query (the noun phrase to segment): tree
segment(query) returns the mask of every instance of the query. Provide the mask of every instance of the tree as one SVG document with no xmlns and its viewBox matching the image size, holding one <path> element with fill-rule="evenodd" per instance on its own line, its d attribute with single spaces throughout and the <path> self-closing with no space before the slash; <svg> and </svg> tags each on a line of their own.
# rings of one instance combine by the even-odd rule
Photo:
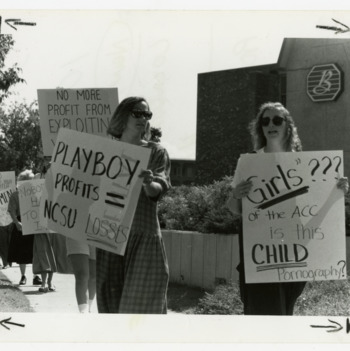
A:
<svg viewBox="0 0 350 351">
<path fill-rule="evenodd" d="M 160 128 L 152 127 L 151 127 L 150 131 L 151 135 L 150 140 L 158 143 L 161 141 L 162 133 L 161 129 Z"/>
<path fill-rule="evenodd" d="M 39 171 L 43 161 L 42 154 L 41 134 L 40 130 L 38 106 L 36 101 L 29 105 L 25 103 L 16 103 L 11 106 L 8 112 L 0 108 L 0 122 L 2 133 L 0 136 L 0 171 L 15 171 L 17 174 L 26 168 L 31 168 L 35 172 Z"/>
<path fill-rule="evenodd" d="M 21 70 L 16 63 L 11 67 L 6 67 L 5 60 L 8 54 L 13 48 L 15 42 L 10 35 L 0 35 L 0 104 L 7 97 L 11 94 L 9 90 L 12 86 L 18 83 L 22 83 L 26 81 L 20 77 Z"/>
</svg>

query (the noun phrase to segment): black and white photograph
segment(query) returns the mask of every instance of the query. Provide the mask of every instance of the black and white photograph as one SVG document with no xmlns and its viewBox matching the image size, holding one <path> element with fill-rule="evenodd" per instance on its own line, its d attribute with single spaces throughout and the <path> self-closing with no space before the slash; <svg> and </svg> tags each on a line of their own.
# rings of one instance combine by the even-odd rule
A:
<svg viewBox="0 0 350 351">
<path fill-rule="evenodd" d="M 244 343 L 350 343 L 350 195 L 349 190 L 350 164 L 350 11 L 346 9 L 273 7 L 259 8 L 221 6 L 206 2 L 199 6 L 154 3 L 117 6 L 107 2 L 77 6 L 5 6 L 0 11 L 0 343 L 173 343 L 233 344 Z"/>
</svg>

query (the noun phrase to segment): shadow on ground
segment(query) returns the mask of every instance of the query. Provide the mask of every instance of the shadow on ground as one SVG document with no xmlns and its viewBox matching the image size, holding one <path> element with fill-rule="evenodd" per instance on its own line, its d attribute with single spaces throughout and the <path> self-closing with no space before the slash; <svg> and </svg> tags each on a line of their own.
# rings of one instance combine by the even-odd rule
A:
<svg viewBox="0 0 350 351">
<path fill-rule="evenodd" d="M 198 305 L 200 299 L 204 297 L 205 293 L 204 289 L 198 288 L 190 287 L 178 284 L 170 283 L 168 288 L 168 292 L 167 296 L 168 300 L 168 309 L 178 313 L 193 314 L 195 310 Z"/>
<path fill-rule="evenodd" d="M 11 282 L 7 279 L 5 275 L 0 272 L 0 312 L 33 312 L 28 299 L 25 296 L 17 287 L 13 286 Z"/>
</svg>

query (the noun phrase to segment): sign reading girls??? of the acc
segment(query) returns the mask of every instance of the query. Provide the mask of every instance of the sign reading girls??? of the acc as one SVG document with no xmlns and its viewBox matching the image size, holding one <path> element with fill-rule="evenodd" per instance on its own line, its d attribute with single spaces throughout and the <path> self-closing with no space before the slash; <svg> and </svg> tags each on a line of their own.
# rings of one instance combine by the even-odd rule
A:
<svg viewBox="0 0 350 351">
<path fill-rule="evenodd" d="M 343 90 L 343 73 L 341 69 L 334 63 L 328 64 L 313 66 L 309 73 L 307 77 L 307 93 L 311 100 L 315 102 L 334 101 L 340 96 Z"/>
</svg>

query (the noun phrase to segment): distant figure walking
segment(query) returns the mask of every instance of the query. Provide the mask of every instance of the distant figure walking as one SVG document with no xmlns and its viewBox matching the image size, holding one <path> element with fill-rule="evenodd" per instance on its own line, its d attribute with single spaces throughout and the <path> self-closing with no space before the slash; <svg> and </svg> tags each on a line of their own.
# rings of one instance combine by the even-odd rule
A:
<svg viewBox="0 0 350 351">
<path fill-rule="evenodd" d="M 20 215 L 19 197 L 18 188 L 16 191 L 11 194 L 8 206 L 8 210 L 13 222 L 11 229 L 11 236 L 8 255 L 8 262 L 14 262 L 18 263 L 20 267 L 21 277 L 19 284 L 24 286 L 27 282 L 26 273 L 26 264 L 32 264 L 33 260 L 33 249 L 34 235 L 22 235 L 22 227 Z M 26 170 L 18 174 L 17 181 L 29 180 L 34 178 L 34 175 L 31 170 Z M 33 280 L 33 285 L 41 285 L 42 281 L 38 275 L 34 275 Z"/>
</svg>

